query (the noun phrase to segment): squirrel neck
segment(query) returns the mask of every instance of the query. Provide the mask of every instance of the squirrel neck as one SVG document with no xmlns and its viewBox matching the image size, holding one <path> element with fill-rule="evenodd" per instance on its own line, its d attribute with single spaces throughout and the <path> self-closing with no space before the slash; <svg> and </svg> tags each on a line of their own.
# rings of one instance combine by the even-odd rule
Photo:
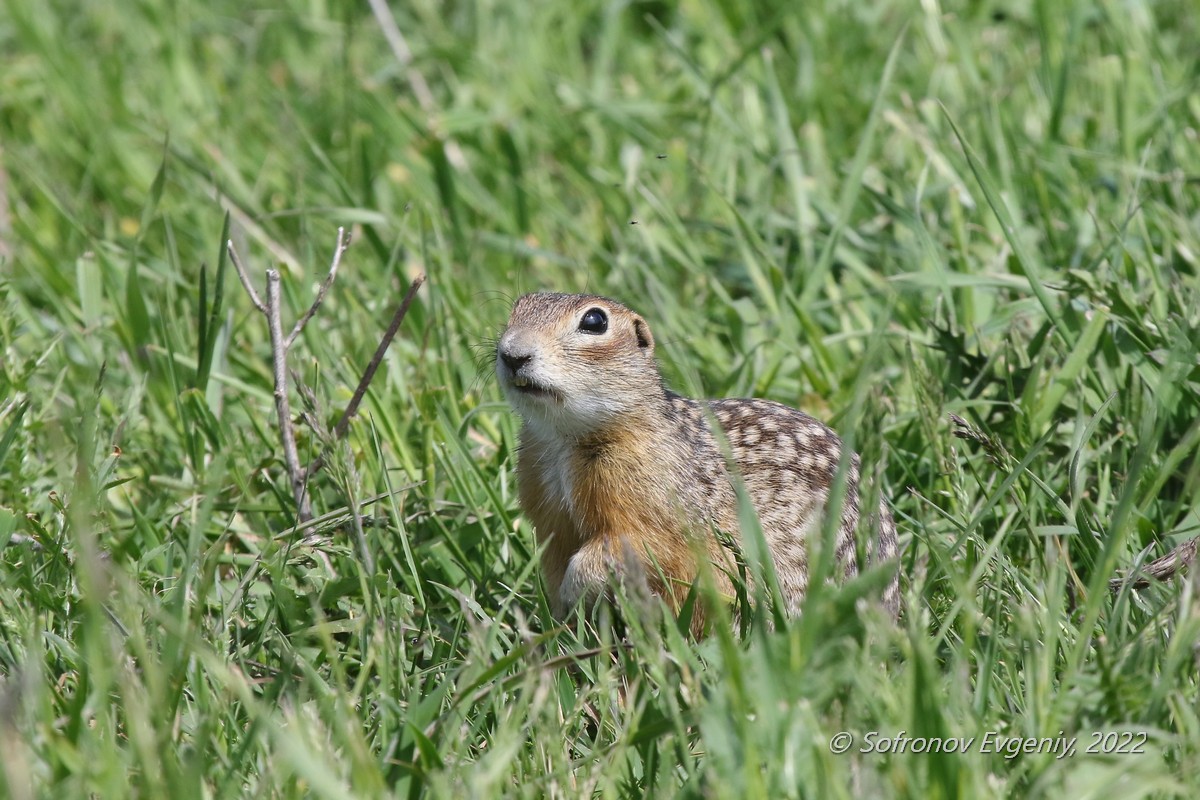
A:
<svg viewBox="0 0 1200 800">
<path fill-rule="evenodd" d="M 623 414 L 617 419 L 601 428 L 572 435 L 563 435 L 564 442 L 577 454 L 594 458 L 605 456 L 625 455 L 648 450 L 662 454 L 659 458 L 652 458 L 647 465 L 660 463 L 665 453 L 663 449 L 674 441 L 674 426 L 669 392 L 662 388 L 635 411 Z"/>
<path fill-rule="evenodd" d="M 679 448 L 669 397 L 665 392 L 633 413 L 620 416 L 616 423 L 594 431 L 570 436 L 526 424 L 519 467 L 527 500 L 526 507 L 534 510 L 535 522 L 541 510 L 561 509 L 569 516 L 576 535 L 583 541 L 593 536 L 678 527 L 678 481 L 692 468 L 687 457 Z M 554 524 L 547 518 L 542 526 L 552 531 Z"/>
</svg>

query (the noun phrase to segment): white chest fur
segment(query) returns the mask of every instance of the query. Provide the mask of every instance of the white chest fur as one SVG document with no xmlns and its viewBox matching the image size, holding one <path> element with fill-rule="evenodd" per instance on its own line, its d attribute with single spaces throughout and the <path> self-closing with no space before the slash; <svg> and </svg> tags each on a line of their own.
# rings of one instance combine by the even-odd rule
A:
<svg viewBox="0 0 1200 800">
<path fill-rule="evenodd" d="M 574 518 L 573 484 L 570 466 L 570 454 L 564 449 L 547 452 L 538 465 L 538 469 L 541 480 L 545 488 L 548 501 L 565 511 Z"/>
</svg>

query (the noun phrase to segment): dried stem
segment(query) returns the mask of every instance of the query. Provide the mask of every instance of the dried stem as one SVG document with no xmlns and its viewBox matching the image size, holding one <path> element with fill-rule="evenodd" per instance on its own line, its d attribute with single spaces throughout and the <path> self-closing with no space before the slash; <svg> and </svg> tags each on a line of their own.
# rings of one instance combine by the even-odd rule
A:
<svg viewBox="0 0 1200 800">
<path fill-rule="evenodd" d="M 432 118 L 436 110 L 436 101 L 423 75 L 412 65 L 413 55 L 385 0 L 369 0 L 369 4 L 383 34 L 397 61 L 407 78 L 414 95 L 423 111 Z M 467 166 L 465 155 L 455 140 L 448 138 L 443 140 L 447 159 L 456 169 L 463 169 Z"/>
<path fill-rule="evenodd" d="M 326 453 L 320 454 L 307 469 L 301 468 L 289 400 L 287 356 L 296 339 L 320 307 L 336 279 L 342 258 L 350 243 L 350 238 L 344 228 L 339 228 L 328 274 L 320 286 L 313 302 L 285 338 L 281 320 L 280 273 L 273 269 L 267 270 L 267 299 L 265 304 L 252 284 L 247 270 L 237 253 L 231 240 L 226 243 L 228 254 L 252 303 L 267 318 L 270 333 L 275 403 L 284 460 L 297 509 L 298 527 L 309 523 L 314 518 L 308 489 L 308 478 L 322 467 Z M 351 400 L 334 428 L 332 439 L 336 442 L 344 437 L 386 352 L 425 278 L 422 273 L 412 283 L 392 319 L 361 379 Z M 371 565 L 373 560 L 366 547 L 361 517 L 356 507 L 354 515 L 355 528 L 366 564 Z"/>
<path fill-rule="evenodd" d="M 369 386 L 391 342 L 403 321 L 416 294 L 426 279 L 425 273 L 421 273 L 412 282 L 404 298 L 394 313 L 388 328 L 381 339 L 371 360 L 367 366 L 351 399 L 335 426 L 333 431 L 334 441 L 340 440 L 346 433 L 351 419 L 355 416 Z M 310 476 L 322 468 L 325 460 L 324 454 L 320 454 L 306 470 L 306 475 Z"/>
<path fill-rule="evenodd" d="M 312 318 L 323 302 L 336 277 L 342 256 L 350 244 L 350 238 L 343 227 L 339 227 L 332 262 L 327 276 L 320 286 L 316 297 L 306 313 L 298 320 L 285 341 L 285 351 L 290 348 L 307 323 Z"/>
<path fill-rule="evenodd" d="M 232 240 L 227 241 L 227 249 L 229 257 L 234 266 L 245 289 L 250 297 L 253 304 L 259 311 L 265 315 L 267 314 L 267 310 L 255 289 L 243 264 L 238 256 Z"/>
<path fill-rule="evenodd" d="M 357 412 L 359 406 L 391 342 L 398 330 L 417 292 L 426 279 L 425 273 L 421 273 L 412 282 L 405 296 L 395 312 L 391 321 L 363 375 L 350 401 L 334 429 L 335 438 L 344 436 L 350 421 Z"/>
<path fill-rule="evenodd" d="M 432 93 L 420 72 L 410 67 L 413 56 L 405 38 L 401 32 L 390 9 L 384 0 L 369 0 L 369 4 L 387 42 L 400 66 L 405 72 L 413 92 L 422 108 L 427 111 L 431 110 L 435 102 Z"/>
<path fill-rule="evenodd" d="M 1118 591 L 1127 583 L 1134 588 L 1142 588 L 1149 585 L 1151 579 L 1164 581 L 1176 574 L 1181 568 L 1189 566 L 1196 558 L 1200 537 L 1195 537 L 1177 546 L 1163 556 L 1134 569 L 1119 577 L 1111 579 L 1109 583 L 1111 591 Z"/>
<path fill-rule="evenodd" d="M 266 271 L 267 281 L 267 302 L 265 310 L 268 321 L 271 342 L 274 384 L 274 396 L 285 463 L 297 508 L 300 522 L 306 522 L 312 518 L 311 502 L 307 492 L 307 484 L 304 470 L 300 466 L 291 416 L 288 394 L 286 359 L 289 342 L 283 336 L 280 315 L 280 276 L 277 270 L 271 269 Z"/>
</svg>

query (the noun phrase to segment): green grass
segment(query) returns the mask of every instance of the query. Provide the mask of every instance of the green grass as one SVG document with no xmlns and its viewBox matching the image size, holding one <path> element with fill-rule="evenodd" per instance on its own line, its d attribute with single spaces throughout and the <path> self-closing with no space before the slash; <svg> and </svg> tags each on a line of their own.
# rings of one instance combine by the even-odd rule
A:
<svg viewBox="0 0 1200 800">
<path fill-rule="evenodd" d="M 1199 595 L 1191 578 L 1112 595 L 1105 584 L 1119 570 L 1200 533 L 1200 67 L 1200 16 L 1191 0 L 809 3 L 799 10 L 756 0 L 393 4 L 434 108 L 423 108 L 366 3 L 60 2 L 8 1 L 0 10 L 0 517 L 0 637 L 0 796 L 11 797 L 831 797 L 1183 797 L 1200 795 Z M 624 300 L 650 318 L 669 384 L 692 394 L 770 396 L 830 421 L 876 465 L 903 531 L 905 612 L 898 628 L 852 605 L 870 580 L 814 596 L 805 614 L 784 628 L 686 642 L 672 619 L 632 613 L 622 644 L 605 624 L 553 624 L 539 583 L 533 534 L 518 510 L 513 473 L 517 425 L 490 376 L 489 347 L 517 293 L 540 288 L 596 291 Z M 266 267 L 282 268 L 286 325 L 310 304 L 341 224 L 356 234 L 332 294 L 294 347 L 291 366 L 310 396 L 292 395 L 303 462 L 319 451 L 413 274 L 429 275 L 347 438 L 312 485 L 318 524 L 299 534 L 276 434 L 267 328 L 220 255 L 227 211 L 234 241 L 259 282 Z M 1075 755 L 858 753 L 867 735 L 1080 737 Z M 1142 755 L 1084 753 L 1096 731 L 1146 732 Z M 366 512 L 370 571 L 348 521 L 352 504 L 382 495 Z M 843 729 L 857 737 L 851 754 L 832 755 L 828 740 Z M 955 439 L 949 413 L 969 420 L 980 440 Z"/>
</svg>

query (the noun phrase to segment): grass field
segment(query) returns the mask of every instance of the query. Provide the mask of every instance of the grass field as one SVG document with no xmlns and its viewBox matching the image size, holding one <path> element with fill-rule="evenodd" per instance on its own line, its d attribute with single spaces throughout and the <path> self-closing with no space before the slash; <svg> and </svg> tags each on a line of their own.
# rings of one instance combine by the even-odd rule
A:
<svg viewBox="0 0 1200 800">
<path fill-rule="evenodd" d="M 553 2 L 404 2 L 377 16 L 367 3 L 7 0 L 0 20 L 0 542 L 0 797 L 375 797 L 1200 797 L 1200 592 L 1189 577 L 1111 593 L 1108 580 L 1200 532 L 1200 14 L 1192 0 L 948 2 L 910 0 Z M 669 385 L 691 394 L 772 397 L 833 423 L 877 470 L 902 528 L 905 612 L 898 627 L 853 604 L 881 575 L 814 595 L 801 619 L 687 642 L 669 616 L 629 613 L 623 641 L 606 626 L 549 619 L 532 534 L 517 505 L 513 474 L 517 426 L 491 376 L 491 345 L 516 294 L 535 289 L 599 292 L 628 302 L 651 320 Z M 313 300 L 341 225 L 355 234 L 331 293 L 290 352 L 300 461 L 329 453 L 310 487 L 316 521 L 299 529 L 276 426 L 268 329 L 222 254 L 225 219 L 260 291 L 266 268 L 281 269 L 285 331 Z M 429 275 L 345 439 L 331 444 L 331 432 L 411 278 Z M 1077 737 L 1076 751 L 1011 752 L 996 737 Z M 932 737 L 976 737 L 956 754 L 913 753 Z M 839 731 L 854 736 L 848 754 L 830 752 Z"/>
</svg>

